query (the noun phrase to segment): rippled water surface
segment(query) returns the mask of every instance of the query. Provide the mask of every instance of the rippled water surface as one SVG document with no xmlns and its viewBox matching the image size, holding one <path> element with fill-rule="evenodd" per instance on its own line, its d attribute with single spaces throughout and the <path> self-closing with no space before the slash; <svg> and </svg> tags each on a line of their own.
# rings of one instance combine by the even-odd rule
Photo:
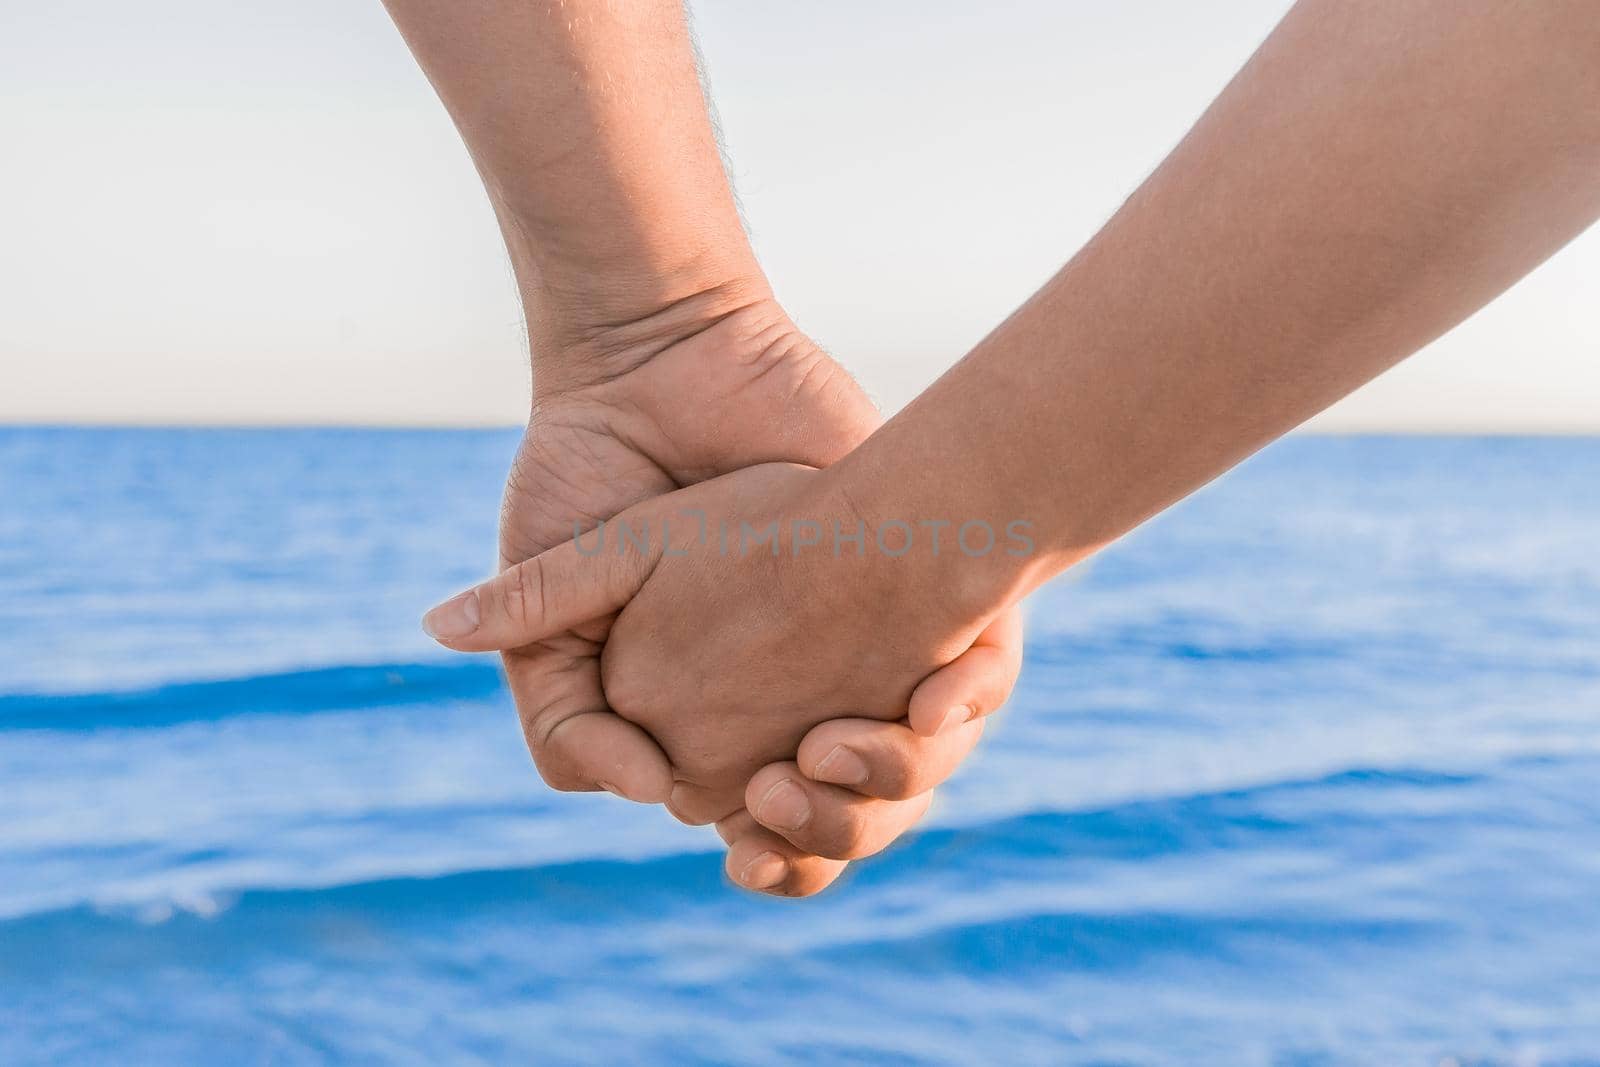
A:
<svg viewBox="0 0 1600 1067">
<path fill-rule="evenodd" d="M 534 777 L 492 660 L 442 657 L 415 629 L 419 609 L 485 570 L 511 435 L 371 432 L 0 431 L 0 1063 L 525 1063 L 1600 1064 L 1600 440 L 1302 438 L 1283 443 L 1034 598 L 1024 683 L 977 756 L 944 793 L 926 830 L 811 903 L 756 900 L 724 884 L 714 836 L 609 798 L 551 794 Z"/>
</svg>

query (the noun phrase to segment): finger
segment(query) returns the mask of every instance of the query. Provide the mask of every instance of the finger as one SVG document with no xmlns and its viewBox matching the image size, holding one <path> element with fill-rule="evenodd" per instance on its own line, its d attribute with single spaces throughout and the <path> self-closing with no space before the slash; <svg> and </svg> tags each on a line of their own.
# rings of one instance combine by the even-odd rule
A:
<svg viewBox="0 0 1600 1067">
<path fill-rule="evenodd" d="M 680 781 L 674 784 L 666 801 L 667 810 L 680 821 L 690 825 L 706 825 L 715 823 L 743 809 L 744 805 L 742 789 L 714 790 L 686 782 Z"/>
<path fill-rule="evenodd" d="M 816 894 L 834 882 L 846 869 L 847 863 L 803 852 L 773 832 L 762 827 L 743 809 L 717 823 L 717 831 L 730 846 L 724 865 L 729 878 L 742 888 L 768 895 L 799 898 Z"/>
<path fill-rule="evenodd" d="M 821 723 L 804 736 L 795 759 L 802 773 L 813 781 L 835 785 L 865 796 L 889 800 L 903 800 L 918 796 L 943 783 L 969 754 L 983 733 L 984 720 L 973 720 L 927 738 L 914 733 L 905 723 L 866 719 L 839 719 Z"/>
<path fill-rule="evenodd" d="M 919 735 L 930 737 L 941 731 L 989 714 L 998 709 L 1010 695 L 1021 669 L 1023 654 L 1023 635 L 1020 609 L 1012 608 L 990 624 L 966 652 L 922 681 L 912 693 L 907 715 L 911 728 Z"/>
<path fill-rule="evenodd" d="M 625 798 L 647 804 L 666 801 L 674 781 L 668 758 L 648 733 L 609 710 L 600 689 L 598 661 L 592 657 L 573 656 L 568 649 L 539 647 L 531 651 L 505 654 L 504 663 L 527 745 L 542 778 L 555 790 L 588 791 L 603 789 Z"/>
<path fill-rule="evenodd" d="M 756 821 L 801 850 L 835 860 L 857 859 L 880 852 L 919 820 L 927 810 L 932 794 L 926 793 L 899 802 L 866 797 L 841 787 L 806 779 L 795 763 L 778 763 L 767 766 L 753 776 L 746 791 L 746 806 Z"/>
<path fill-rule="evenodd" d="M 422 628 L 439 643 L 458 651 L 485 651 L 517 649 L 618 611 L 640 590 L 654 563 L 655 556 L 644 551 L 581 553 L 577 542 L 568 542 L 518 564 L 430 609 L 423 617 Z"/>
</svg>

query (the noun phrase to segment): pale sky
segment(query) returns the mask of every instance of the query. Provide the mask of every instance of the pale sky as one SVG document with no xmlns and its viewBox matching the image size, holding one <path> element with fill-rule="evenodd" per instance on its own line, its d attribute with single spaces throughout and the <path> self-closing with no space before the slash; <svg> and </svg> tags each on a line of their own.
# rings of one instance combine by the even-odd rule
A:
<svg viewBox="0 0 1600 1067">
<path fill-rule="evenodd" d="M 4 6 L 0 33 L 0 421 L 99 422 L 516 424 L 526 415 L 527 381 L 517 307 L 495 227 L 463 147 L 377 0 L 56 0 Z M 761 256 L 790 312 L 893 410 L 934 379 L 1084 242 L 1186 129 L 1288 6 L 1284 0 L 1199 4 L 1175 0 L 1112 3 L 812 0 L 804 5 L 698 0 L 695 17 L 740 194 Z M 1600 431 L 1600 227 L 1462 327 L 1317 422 L 1332 429 Z"/>
</svg>

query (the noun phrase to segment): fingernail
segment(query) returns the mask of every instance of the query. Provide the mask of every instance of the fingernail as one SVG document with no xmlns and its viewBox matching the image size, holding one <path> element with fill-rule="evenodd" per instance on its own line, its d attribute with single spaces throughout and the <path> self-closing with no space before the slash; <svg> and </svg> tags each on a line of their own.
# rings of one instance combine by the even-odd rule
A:
<svg viewBox="0 0 1600 1067">
<path fill-rule="evenodd" d="M 474 632 L 480 623 L 479 601 L 475 590 L 468 590 L 434 607 L 425 614 L 422 620 L 422 628 L 431 638 L 448 640 L 464 637 Z"/>
<path fill-rule="evenodd" d="M 942 734 L 970 720 L 973 716 L 973 709 L 965 705 L 958 705 L 948 710 L 935 731 L 935 735 Z"/>
<path fill-rule="evenodd" d="M 745 865 L 738 876 L 739 883 L 747 888 L 757 890 L 770 888 L 782 882 L 788 876 L 788 863 L 783 857 L 773 851 L 766 851 L 759 854 Z"/>
<path fill-rule="evenodd" d="M 804 827 L 812 815 L 811 805 L 803 789 L 790 779 L 783 779 L 769 788 L 758 803 L 754 814 L 758 821 L 770 827 L 788 830 L 798 830 Z"/>
<path fill-rule="evenodd" d="M 862 758 L 853 751 L 841 744 L 833 748 L 816 766 L 813 778 L 818 781 L 847 786 L 864 784 L 868 780 L 869 770 Z"/>
</svg>

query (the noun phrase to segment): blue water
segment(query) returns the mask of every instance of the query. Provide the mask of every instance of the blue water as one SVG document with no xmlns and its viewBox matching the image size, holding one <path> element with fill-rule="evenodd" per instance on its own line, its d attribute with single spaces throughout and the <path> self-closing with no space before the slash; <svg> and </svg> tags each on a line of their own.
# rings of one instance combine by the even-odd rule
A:
<svg viewBox="0 0 1600 1067">
<path fill-rule="evenodd" d="M 726 885 L 714 836 L 609 797 L 554 795 L 534 777 L 492 660 L 444 657 L 416 629 L 419 610 L 487 568 L 509 433 L 107 432 L 0 430 L 0 1063 L 963 1063 L 1317 1065 L 1600 1065 L 1600 440 L 1295 439 L 1278 446 L 1033 599 L 1027 668 L 1017 695 L 921 833 L 809 903 L 755 899 Z"/>
</svg>

